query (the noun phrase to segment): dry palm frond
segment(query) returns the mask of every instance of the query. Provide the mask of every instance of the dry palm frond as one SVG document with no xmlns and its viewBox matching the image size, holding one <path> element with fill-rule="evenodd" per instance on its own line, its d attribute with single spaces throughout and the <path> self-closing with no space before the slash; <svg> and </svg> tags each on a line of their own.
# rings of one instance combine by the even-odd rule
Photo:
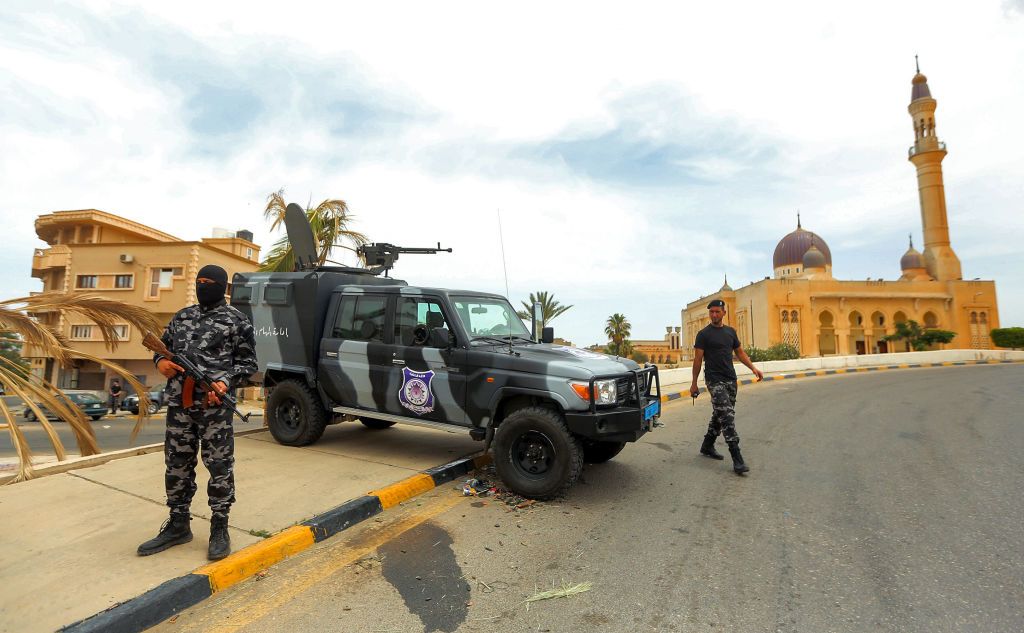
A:
<svg viewBox="0 0 1024 633">
<path fill-rule="evenodd" d="M 51 328 L 35 319 L 32 314 L 51 312 L 73 313 L 97 325 L 108 348 L 113 350 L 118 342 L 117 326 L 127 322 L 143 333 L 159 331 L 161 327 L 155 316 L 144 308 L 129 305 L 90 293 L 45 292 L 33 296 L 0 301 L 0 330 L 15 333 L 26 345 L 34 345 L 45 355 L 65 366 L 74 358 L 90 360 L 121 376 L 140 396 L 140 409 L 132 435 L 133 442 L 143 424 L 144 414 L 149 405 L 147 389 L 130 373 L 115 363 L 69 348 L 66 340 Z M 21 398 L 29 410 L 33 412 L 47 434 L 58 460 L 67 459 L 66 451 L 58 435 L 47 418 L 46 411 L 67 422 L 74 433 L 80 454 L 86 456 L 100 452 L 94 431 L 87 416 L 66 394 L 48 381 L 26 371 L 24 366 L 11 359 L 0 357 L 0 382 L 8 394 Z M 0 397 L 0 416 L 5 420 L 19 459 L 19 470 L 12 482 L 22 481 L 34 477 L 29 446 L 13 412 Z"/>
<path fill-rule="evenodd" d="M 136 416 L 136 422 L 131 434 L 131 441 L 135 440 L 139 432 L 143 428 L 145 421 L 145 413 L 148 409 L 150 402 L 147 388 L 132 374 L 119 365 L 98 357 L 82 352 L 76 350 L 72 350 L 68 353 L 74 357 L 92 361 L 116 373 L 120 376 L 125 379 L 139 397 L 139 405 L 138 412 Z"/>
<path fill-rule="evenodd" d="M 323 200 L 315 209 L 308 205 L 305 211 L 314 237 L 319 265 L 323 265 L 328 261 L 333 248 L 341 248 L 352 251 L 357 249 L 345 244 L 347 242 L 357 247 L 369 241 L 365 234 L 347 229 L 354 219 L 345 202 L 339 199 Z M 275 242 L 261 264 L 260 271 L 292 272 L 295 264 L 294 255 L 287 235 Z M 266 218 L 271 221 L 271 231 L 275 230 L 283 224 L 287 206 L 283 189 L 268 196 L 268 203 L 264 213 Z"/>
<path fill-rule="evenodd" d="M 530 603 L 542 600 L 572 596 L 589 591 L 593 588 L 593 583 L 588 581 L 574 585 L 569 585 L 563 581 L 561 587 L 547 591 L 540 592 L 533 595 L 524 600 L 528 609 Z"/>
<path fill-rule="evenodd" d="M 6 420 L 9 433 L 19 459 L 19 468 L 17 473 L 11 481 L 11 483 L 30 479 L 35 475 L 31 464 L 31 452 L 28 444 L 20 428 L 16 424 L 15 417 L 7 405 L 4 399 L 0 396 L 0 414 Z"/>
<path fill-rule="evenodd" d="M 112 350 L 118 346 L 117 326 L 127 322 L 143 333 L 161 330 L 161 324 L 151 312 L 144 308 L 127 304 L 92 293 L 70 292 L 45 292 L 36 295 L 0 302 L 0 308 L 5 308 L 4 312 L 9 314 L 11 305 L 24 304 L 20 309 L 30 313 L 36 312 L 57 311 L 76 314 L 97 325 L 108 348 Z"/>
</svg>

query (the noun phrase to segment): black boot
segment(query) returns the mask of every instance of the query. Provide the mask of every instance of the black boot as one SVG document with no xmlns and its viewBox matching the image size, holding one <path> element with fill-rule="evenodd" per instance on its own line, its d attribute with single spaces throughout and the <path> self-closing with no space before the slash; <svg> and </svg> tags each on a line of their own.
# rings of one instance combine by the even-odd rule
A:
<svg viewBox="0 0 1024 633">
<path fill-rule="evenodd" d="M 190 516 L 171 514 L 169 519 L 164 523 L 156 537 L 140 545 L 137 550 L 138 556 L 148 556 L 165 550 L 173 546 L 190 542 L 193 537 L 190 527 Z"/>
<path fill-rule="evenodd" d="M 214 516 L 211 522 L 210 543 L 209 541 L 208 556 L 208 560 L 219 560 L 225 558 L 230 552 L 230 538 L 228 532 L 228 520 L 226 516 L 222 517 Z"/>
<path fill-rule="evenodd" d="M 738 444 L 738 443 L 729 445 L 729 450 L 733 460 L 733 470 L 738 474 L 742 474 L 747 472 L 751 469 L 744 463 Z"/>
<path fill-rule="evenodd" d="M 704 439 L 700 449 L 700 454 L 717 460 L 723 460 L 724 456 L 716 451 L 714 445 L 717 438 L 709 433 L 704 436 Z"/>
</svg>

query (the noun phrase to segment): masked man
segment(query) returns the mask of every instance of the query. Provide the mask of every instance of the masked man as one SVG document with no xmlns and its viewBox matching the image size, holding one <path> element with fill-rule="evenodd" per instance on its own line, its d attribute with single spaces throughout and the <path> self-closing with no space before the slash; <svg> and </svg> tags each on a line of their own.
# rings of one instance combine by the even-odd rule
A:
<svg viewBox="0 0 1024 633">
<path fill-rule="evenodd" d="M 196 281 L 197 305 L 186 307 L 174 315 L 163 333 L 162 341 L 172 353 L 184 355 L 215 381 L 215 392 L 206 393 L 192 380 L 184 376 L 183 369 L 169 359 L 155 354 L 154 361 L 159 371 L 167 378 L 166 394 L 168 403 L 165 443 L 165 486 L 170 515 L 157 536 L 139 546 L 138 555 L 147 556 L 193 540 L 190 525 L 190 505 L 196 490 L 196 465 L 199 452 L 210 475 L 207 491 L 212 515 L 208 559 L 213 560 L 224 558 L 231 551 L 228 529 L 228 513 L 235 498 L 232 411 L 221 406 L 219 395 L 226 394 L 244 382 L 257 368 L 254 331 L 248 319 L 237 309 L 226 304 L 227 272 L 218 266 L 208 264 L 199 271 Z"/>
</svg>

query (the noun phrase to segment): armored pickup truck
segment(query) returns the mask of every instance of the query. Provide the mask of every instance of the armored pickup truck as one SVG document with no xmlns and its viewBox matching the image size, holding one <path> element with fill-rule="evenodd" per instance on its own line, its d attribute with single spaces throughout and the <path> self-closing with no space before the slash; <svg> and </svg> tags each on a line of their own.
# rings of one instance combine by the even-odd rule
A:
<svg viewBox="0 0 1024 633">
<path fill-rule="evenodd" d="M 527 328 L 504 296 L 484 292 L 415 287 L 384 275 L 403 249 L 389 245 L 369 245 L 364 253 L 369 268 L 317 267 L 290 273 L 246 273 L 234 275 L 230 302 L 249 317 L 255 329 L 260 370 L 253 378 L 267 389 L 266 422 L 273 437 L 281 444 L 298 447 L 318 441 L 328 424 L 357 419 L 369 429 L 384 429 L 400 423 L 450 430 L 463 429 L 492 450 L 496 471 L 508 487 L 521 496 L 544 500 L 560 495 L 578 479 L 584 462 L 606 462 L 654 427 L 660 412 L 660 386 L 657 367 L 554 343 L 552 328 Z"/>
</svg>

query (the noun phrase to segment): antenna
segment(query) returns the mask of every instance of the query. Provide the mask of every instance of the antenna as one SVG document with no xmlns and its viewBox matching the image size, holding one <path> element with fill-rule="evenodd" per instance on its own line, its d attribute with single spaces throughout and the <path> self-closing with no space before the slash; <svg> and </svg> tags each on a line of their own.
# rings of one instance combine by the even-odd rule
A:
<svg viewBox="0 0 1024 633">
<path fill-rule="evenodd" d="M 497 209 L 497 214 L 499 230 L 499 239 L 501 247 L 503 268 L 506 288 L 506 299 L 510 295 L 509 290 L 507 268 L 503 238 L 502 224 L 501 220 L 500 209 Z M 514 353 L 511 331 L 511 322 L 507 322 L 509 333 L 509 352 L 510 354 Z"/>
</svg>

